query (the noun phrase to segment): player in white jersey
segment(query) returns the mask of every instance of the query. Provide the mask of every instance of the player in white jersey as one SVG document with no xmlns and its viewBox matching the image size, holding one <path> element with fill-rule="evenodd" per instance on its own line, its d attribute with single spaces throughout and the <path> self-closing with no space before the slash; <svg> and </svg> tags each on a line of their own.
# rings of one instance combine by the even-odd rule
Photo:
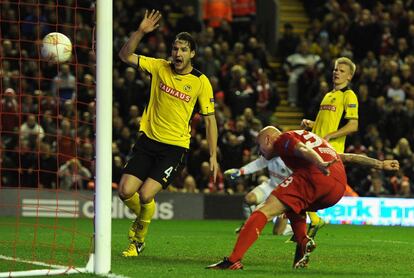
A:
<svg viewBox="0 0 414 278">
<path fill-rule="evenodd" d="M 262 156 L 238 169 L 230 169 L 224 172 L 224 174 L 230 176 L 230 178 L 234 179 L 244 175 L 252 174 L 267 167 L 269 173 L 270 179 L 265 180 L 244 196 L 243 211 L 244 215 L 247 219 L 257 206 L 264 202 L 273 190 L 288 177 L 290 176 L 292 172 L 278 156 L 270 160 L 266 160 L 263 156 Z M 291 233 L 290 225 L 287 225 L 287 218 L 280 217 L 273 220 L 275 224 L 273 230 L 273 234 L 282 235 L 287 235 Z M 235 230 L 238 234 L 243 225 Z"/>
</svg>

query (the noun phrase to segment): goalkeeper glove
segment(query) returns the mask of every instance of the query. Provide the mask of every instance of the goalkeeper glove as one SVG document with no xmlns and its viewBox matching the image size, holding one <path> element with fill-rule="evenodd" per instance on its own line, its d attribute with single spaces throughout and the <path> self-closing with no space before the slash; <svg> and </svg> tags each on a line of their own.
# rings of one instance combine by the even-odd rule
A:
<svg viewBox="0 0 414 278">
<path fill-rule="evenodd" d="M 224 172 L 224 173 L 226 176 L 230 176 L 231 179 L 235 179 L 241 176 L 242 175 L 242 171 L 238 169 L 234 168 L 233 169 L 229 169 Z"/>
</svg>

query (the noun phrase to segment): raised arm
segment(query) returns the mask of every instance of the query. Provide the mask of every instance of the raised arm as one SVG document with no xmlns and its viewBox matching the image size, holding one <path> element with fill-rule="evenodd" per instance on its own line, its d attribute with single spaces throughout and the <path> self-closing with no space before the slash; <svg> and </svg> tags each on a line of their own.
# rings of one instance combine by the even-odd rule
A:
<svg viewBox="0 0 414 278">
<path fill-rule="evenodd" d="M 373 158 L 368 157 L 364 155 L 347 153 L 342 153 L 344 154 L 339 154 L 339 155 L 344 163 L 353 163 L 364 166 L 376 169 L 383 170 L 391 171 L 395 171 L 399 170 L 399 161 L 395 160 L 385 160 L 381 161 Z"/>
<path fill-rule="evenodd" d="M 137 66 L 139 61 L 139 56 L 134 53 L 138 45 L 144 36 L 146 34 L 154 30 L 159 27 L 159 20 L 161 19 L 161 15 L 159 11 L 152 10 L 149 14 L 146 9 L 143 20 L 141 22 L 139 27 L 137 31 L 133 32 L 129 39 L 124 45 L 120 51 L 119 54 L 120 59 L 124 62 L 131 65 Z"/>
</svg>

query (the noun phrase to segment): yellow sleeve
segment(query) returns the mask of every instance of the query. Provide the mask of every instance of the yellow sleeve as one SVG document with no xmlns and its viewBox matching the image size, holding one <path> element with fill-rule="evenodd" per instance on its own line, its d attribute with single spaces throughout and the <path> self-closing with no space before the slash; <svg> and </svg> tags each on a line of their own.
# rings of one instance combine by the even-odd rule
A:
<svg viewBox="0 0 414 278">
<path fill-rule="evenodd" d="M 208 79 L 204 74 L 200 77 L 202 84 L 201 89 L 200 87 L 201 92 L 198 98 L 198 102 L 200 107 L 200 114 L 205 115 L 209 115 L 214 114 L 214 100 L 212 87 Z"/>
<path fill-rule="evenodd" d="M 346 119 L 358 119 L 358 106 L 359 106 L 357 97 L 355 93 L 351 90 L 347 90 L 345 94 L 344 104 L 345 116 Z"/>
<path fill-rule="evenodd" d="M 153 73 L 163 64 L 161 63 L 166 63 L 168 62 L 162 59 L 158 59 L 141 55 L 139 55 L 139 67 L 140 69 L 149 73 Z"/>
</svg>

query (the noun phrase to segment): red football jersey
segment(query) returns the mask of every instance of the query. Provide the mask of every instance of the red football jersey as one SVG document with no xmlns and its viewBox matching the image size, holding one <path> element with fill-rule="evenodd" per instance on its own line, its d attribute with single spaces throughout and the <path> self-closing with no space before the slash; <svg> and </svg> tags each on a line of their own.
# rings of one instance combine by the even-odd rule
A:
<svg viewBox="0 0 414 278">
<path fill-rule="evenodd" d="M 290 169 L 294 171 L 298 169 L 309 168 L 317 168 L 312 163 L 302 158 L 298 157 L 294 155 L 294 147 L 300 142 L 301 142 L 319 154 L 324 161 L 330 161 L 336 159 L 340 160 L 339 156 L 326 140 L 323 139 L 311 132 L 303 130 L 292 130 L 294 131 L 283 132 L 279 137 L 274 143 L 274 147 L 276 151 L 281 158 Z"/>
</svg>

